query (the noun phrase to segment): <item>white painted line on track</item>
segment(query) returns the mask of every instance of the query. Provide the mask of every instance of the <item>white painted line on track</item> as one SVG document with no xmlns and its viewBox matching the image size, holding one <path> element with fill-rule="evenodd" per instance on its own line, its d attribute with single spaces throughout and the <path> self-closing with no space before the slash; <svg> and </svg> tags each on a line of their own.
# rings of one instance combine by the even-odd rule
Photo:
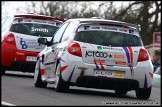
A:
<svg viewBox="0 0 162 107">
<path fill-rule="evenodd" d="M 16 105 L 9 103 L 2 101 L 1 100 L 1 104 L 7 106 L 16 106 Z"/>
</svg>

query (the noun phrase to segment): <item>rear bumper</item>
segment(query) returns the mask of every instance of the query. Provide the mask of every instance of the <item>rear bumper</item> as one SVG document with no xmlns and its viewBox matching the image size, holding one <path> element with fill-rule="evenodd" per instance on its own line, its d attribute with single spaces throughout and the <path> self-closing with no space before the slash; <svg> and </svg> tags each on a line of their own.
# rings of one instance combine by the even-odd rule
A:
<svg viewBox="0 0 162 107">
<path fill-rule="evenodd" d="M 17 70 L 20 71 L 18 70 L 25 72 L 32 72 L 33 73 L 35 69 L 36 62 L 25 62 L 17 61 L 15 62 L 16 61 L 12 62 L 12 64 L 11 69 L 13 70 Z"/>
<path fill-rule="evenodd" d="M 1 65 L 7 70 L 15 70 L 20 71 L 18 70 L 25 72 L 34 72 L 36 62 L 28 61 L 26 61 L 26 57 L 29 56 L 35 56 L 35 58 L 38 54 L 38 52 L 32 52 L 28 51 L 18 50 L 15 45 L 7 43 L 3 41 L 2 43 L 1 54 L 2 62 L 1 60 Z"/>
<path fill-rule="evenodd" d="M 95 88 L 101 89 L 105 89 L 120 90 L 126 90 L 130 91 L 131 90 L 135 90 L 139 88 L 139 82 L 135 80 L 129 79 L 112 78 L 104 78 L 100 77 L 86 76 L 79 76 L 76 82 L 76 85 L 79 87 Z"/>
<path fill-rule="evenodd" d="M 91 76 L 95 78 L 100 78 L 99 77 L 101 76 L 96 76 L 94 70 L 98 68 L 98 70 L 102 71 L 103 69 L 101 68 L 104 68 L 105 72 L 110 72 L 108 71 L 114 72 L 118 71 L 122 72 L 123 76 L 124 77 L 107 76 L 109 77 L 102 77 L 99 79 L 103 79 L 108 78 L 106 79 L 108 86 L 111 86 L 110 83 L 117 84 L 113 81 L 123 80 L 124 82 L 124 83 L 121 83 L 122 84 L 126 84 L 129 85 L 130 83 L 125 82 L 126 81 L 124 80 L 133 81 L 138 81 L 139 86 L 137 85 L 140 88 L 147 88 L 151 86 L 152 84 L 153 67 L 151 63 L 151 60 L 140 62 L 138 62 L 136 66 L 132 68 L 128 67 L 114 66 L 109 66 L 98 64 L 89 64 L 82 62 L 82 59 L 76 58 L 75 61 L 67 60 L 61 61 L 62 63 L 61 62 L 62 67 L 63 67 L 67 66 L 65 70 L 61 73 L 62 77 L 63 80 L 67 82 L 74 83 L 74 84 L 81 80 L 77 78 L 84 78 L 81 76 Z M 93 82 L 88 83 L 89 87 L 91 83 L 93 84 L 97 82 L 95 81 L 94 79 L 95 82 Z M 107 87 L 106 85 L 107 88 L 113 89 L 117 86 L 110 87 Z M 84 77 L 87 82 L 92 80 L 86 79 L 88 77 Z M 101 82 L 103 80 L 98 80 L 96 81 L 100 81 L 98 84 L 102 84 Z M 118 86 L 123 87 L 120 85 L 120 83 L 121 82 L 116 82 L 119 83 Z M 98 88 L 100 86 L 93 86 Z M 129 86 L 134 87 L 135 86 L 131 85 Z M 105 84 L 103 85 L 104 87 L 105 85 Z M 135 84 L 137 84 L 136 82 Z M 131 88 L 133 89 L 135 88 Z M 84 82 L 84 79 L 83 80 Z M 86 88 L 86 85 L 85 86 Z M 128 88 L 129 90 L 129 87 Z"/>
</svg>

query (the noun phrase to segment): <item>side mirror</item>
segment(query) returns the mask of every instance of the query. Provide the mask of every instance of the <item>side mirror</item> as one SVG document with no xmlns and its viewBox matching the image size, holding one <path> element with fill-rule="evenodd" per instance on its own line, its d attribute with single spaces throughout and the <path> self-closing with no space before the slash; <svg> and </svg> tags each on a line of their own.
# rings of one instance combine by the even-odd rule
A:
<svg viewBox="0 0 162 107">
<path fill-rule="evenodd" d="M 47 42 L 47 38 L 38 38 L 38 43 L 46 45 L 48 41 Z"/>
</svg>

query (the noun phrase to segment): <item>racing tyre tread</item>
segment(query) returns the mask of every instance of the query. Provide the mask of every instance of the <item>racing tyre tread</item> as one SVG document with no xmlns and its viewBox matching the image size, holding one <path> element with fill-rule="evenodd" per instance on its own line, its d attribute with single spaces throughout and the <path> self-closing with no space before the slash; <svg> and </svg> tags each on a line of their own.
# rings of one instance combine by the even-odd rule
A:
<svg viewBox="0 0 162 107">
<path fill-rule="evenodd" d="M 144 89 L 145 88 L 140 88 L 135 91 L 136 93 L 136 97 L 139 99 L 145 99 L 145 100 L 149 99 L 150 95 L 151 95 L 151 91 L 152 87 L 148 88 Z"/>
<path fill-rule="evenodd" d="M 40 71 L 40 64 L 39 66 L 39 70 L 37 79 L 35 83 L 34 84 L 35 87 L 44 88 L 48 85 L 46 84 L 48 83 L 42 82 Z"/>
<path fill-rule="evenodd" d="M 60 74 L 57 87 L 55 89 L 56 92 L 68 92 L 69 91 L 69 87 L 68 83 L 64 82 L 62 79 L 62 78 L 61 74 Z M 60 63 L 58 63 L 57 67 L 60 67 L 59 69 L 61 69 L 61 67 Z M 56 67 L 56 69 L 57 69 L 57 68 Z"/>
</svg>

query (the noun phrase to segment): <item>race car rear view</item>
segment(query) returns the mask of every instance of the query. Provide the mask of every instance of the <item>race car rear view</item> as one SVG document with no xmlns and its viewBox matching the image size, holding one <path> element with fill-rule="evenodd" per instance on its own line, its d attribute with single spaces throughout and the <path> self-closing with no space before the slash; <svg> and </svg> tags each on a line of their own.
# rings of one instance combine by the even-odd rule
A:
<svg viewBox="0 0 162 107">
<path fill-rule="evenodd" d="M 150 97 L 152 84 L 153 74 L 153 66 L 151 62 L 149 54 L 143 45 L 139 32 L 139 26 L 123 22 L 118 21 L 106 20 L 102 19 L 82 18 L 78 18 L 72 19 L 66 21 L 57 31 L 50 42 L 45 38 L 39 38 L 38 41 L 39 43 L 47 45 L 43 51 L 39 53 L 35 70 L 34 79 L 34 83 L 35 87 L 46 87 L 48 83 L 53 83 L 56 89 L 55 90 L 59 92 L 66 92 L 69 90 L 69 86 L 74 86 L 92 88 L 106 89 L 115 90 L 115 94 L 126 94 L 128 91 L 135 90 L 137 98 L 143 99 L 147 99 Z"/>
</svg>

